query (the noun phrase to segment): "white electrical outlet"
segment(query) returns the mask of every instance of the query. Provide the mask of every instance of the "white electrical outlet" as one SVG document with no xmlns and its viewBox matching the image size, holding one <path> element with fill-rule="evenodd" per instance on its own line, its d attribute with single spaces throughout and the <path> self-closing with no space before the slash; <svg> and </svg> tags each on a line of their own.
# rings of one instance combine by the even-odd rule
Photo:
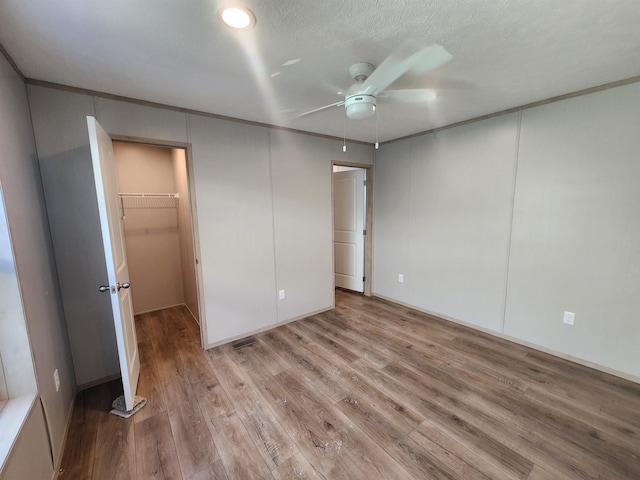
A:
<svg viewBox="0 0 640 480">
<path fill-rule="evenodd" d="M 575 317 L 575 313 L 566 311 L 564 313 L 563 319 L 563 323 L 569 325 L 574 325 Z"/>
<path fill-rule="evenodd" d="M 399 283 L 403 283 L 404 281 L 404 275 L 402 274 L 398 274 L 398 281 Z"/>
<path fill-rule="evenodd" d="M 286 290 L 282 289 L 278 291 L 279 299 L 280 300 L 284 300 L 285 298 L 285 291 Z"/>
<path fill-rule="evenodd" d="M 60 381 L 59 376 L 58 369 L 55 369 L 53 374 L 56 391 L 57 392 L 59 391 L 60 385 Z"/>
</svg>

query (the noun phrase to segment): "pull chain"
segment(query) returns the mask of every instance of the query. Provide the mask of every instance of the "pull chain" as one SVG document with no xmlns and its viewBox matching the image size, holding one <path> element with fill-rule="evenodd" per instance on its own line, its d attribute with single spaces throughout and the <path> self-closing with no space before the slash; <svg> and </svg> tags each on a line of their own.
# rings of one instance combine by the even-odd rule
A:
<svg viewBox="0 0 640 480">
<path fill-rule="evenodd" d="M 344 154 L 347 150 L 346 143 L 346 118 L 344 119 L 343 136 L 343 145 L 342 150 Z"/>
<path fill-rule="evenodd" d="M 379 149 L 378 135 L 379 131 L 379 123 L 378 116 L 376 113 L 376 137 L 375 148 L 376 150 Z"/>
</svg>

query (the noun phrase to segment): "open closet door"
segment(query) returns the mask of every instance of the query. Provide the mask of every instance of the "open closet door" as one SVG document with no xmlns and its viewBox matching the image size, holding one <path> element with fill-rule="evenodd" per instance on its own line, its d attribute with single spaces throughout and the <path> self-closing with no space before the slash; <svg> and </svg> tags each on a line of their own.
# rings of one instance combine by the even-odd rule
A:
<svg viewBox="0 0 640 480">
<path fill-rule="evenodd" d="M 96 191 L 104 250 L 108 284 L 99 286 L 100 291 L 110 294 L 119 360 L 123 384 L 126 408 L 129 412 L 134 406 L 134 400 L 140 369 L 140 365 L 131 296 L 129 288 L 129 276 L 126 258 L 122 220 L 118 200 L 118 191 L 114 157 L 111 139 L 94 117 L 88 116 L 87 121 Z"/>
</svg>

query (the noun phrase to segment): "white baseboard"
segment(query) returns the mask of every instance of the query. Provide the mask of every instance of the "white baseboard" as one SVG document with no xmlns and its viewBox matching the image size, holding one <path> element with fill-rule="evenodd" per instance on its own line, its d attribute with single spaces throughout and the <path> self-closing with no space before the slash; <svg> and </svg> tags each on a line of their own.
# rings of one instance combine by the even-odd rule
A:
<svg viewBox="0 0 640 480">
<path fill-rule="evenodd" d="M 187 304 L 181 303 L 177 304 L 174 304 L 156 308 L 153 309 L 140 312 L 134 312 L 134 315 L 140 315 L 148 313 L 156 312 L 162 310 L 170 308 L 185 305 Z"/>
</svg>

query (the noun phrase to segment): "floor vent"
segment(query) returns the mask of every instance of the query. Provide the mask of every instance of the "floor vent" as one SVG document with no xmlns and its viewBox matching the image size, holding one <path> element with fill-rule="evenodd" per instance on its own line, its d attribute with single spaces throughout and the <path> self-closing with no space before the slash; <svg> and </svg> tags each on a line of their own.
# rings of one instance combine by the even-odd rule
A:
<svg viewBox="0 0 640 480">
<path fill-rule="evenodd" d="M 249 337 L 234 343 L 232 343 L 233 350 L 237 350 L 244 347 L 252 345 L 256 343 L 256 339 L 253 337 Z"/>
</svg>

